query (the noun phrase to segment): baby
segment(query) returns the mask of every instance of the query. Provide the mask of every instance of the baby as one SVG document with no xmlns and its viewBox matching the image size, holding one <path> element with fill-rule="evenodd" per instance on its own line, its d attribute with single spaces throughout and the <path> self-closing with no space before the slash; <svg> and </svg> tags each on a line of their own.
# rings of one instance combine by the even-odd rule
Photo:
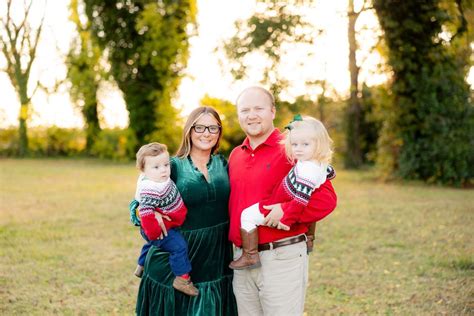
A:
<svg viewBox="0 0 474 316">
<path fill-rule="evenodd" d="M 142 248 L 135 275 L 141 278 L 146 256 L 151 245 L 158 247 L 162 250 L 170 253 L 169 261 L 172 272 L 176 276 L 173 282 L 173 287 L 179 291 L 191 296 L 196 296 L 200 293 L 190 280 L 191 265 L 188 256 L 187 244 L 180 232 L 173 229 L 182 225 L 186 217 L 187 209 L 175 184 L 170 178 L 170 157 L 165 145 L 154 142 L 141 147 L 136 155 L 136 164 L 141 173 L 138 179 L 135 198 L 139 202 L 138 209 L 138 215 L 140 219 L 141 235 L 147 242 Z M 162 221 L 167 230 L 167 234 L 163 232 L 158 220 L 160 218 L 166 218 Z"/>
</svg>

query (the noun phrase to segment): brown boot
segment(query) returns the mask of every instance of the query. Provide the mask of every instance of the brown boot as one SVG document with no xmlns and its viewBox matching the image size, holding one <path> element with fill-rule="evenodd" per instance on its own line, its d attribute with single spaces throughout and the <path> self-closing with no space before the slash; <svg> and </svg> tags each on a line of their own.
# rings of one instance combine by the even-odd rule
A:
<svg viewBox="0 0 474 316">
<path fill-rule="evenodd" d="M 231 262 L 229 265 L 230 268 L 235 270 L 250 269 L 261 267 L 261 265 L 258 250 L 258 232 L 257 227 L 249 232 L 241 228 L 240 230 L 242 239 L 242 244 L 243 252 L 240 258 L 236 260 Z"/>
<path fill-rule="evenodd" d="M 186 279 L 178 276 L 174 279 L 173 283 L 173 287 L 177 290 L 186 294 L 190 296 L 198 296 L 199 292 L 199 291 L 193 284 L 190 279 Z"/>
<path fill-rule="evenodd" d="M 308 231 L 306 232 L 307 240 L 306 242 L 307 246 L 307 252 L 308 254 L 313 251 L 313 244 L 315 232 L 316 224 L 314 221 L 309 227 Z"/>
</svg>

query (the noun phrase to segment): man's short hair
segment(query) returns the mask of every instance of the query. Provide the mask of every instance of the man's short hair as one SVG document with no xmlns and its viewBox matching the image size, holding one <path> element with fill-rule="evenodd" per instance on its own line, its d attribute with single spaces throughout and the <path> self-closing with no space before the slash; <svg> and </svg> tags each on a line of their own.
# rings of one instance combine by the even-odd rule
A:
<svg viewBox="0 0 474 316">
<path fill-rule="evenodd" d="M 262 92 L 268 97 L 271 102 L 271 106 L 274 107 L 275 105 L 275 100 L 273 94 L 268 90 L 262 87 L 258 86 L 252 86 L 245 88 L 237 97 L 235 103 L 236 107 L 238 104 L 238 102 L 240 98 L 244 93 L 249 91 L 252 90 L 257 90 Z"/>
</svg>

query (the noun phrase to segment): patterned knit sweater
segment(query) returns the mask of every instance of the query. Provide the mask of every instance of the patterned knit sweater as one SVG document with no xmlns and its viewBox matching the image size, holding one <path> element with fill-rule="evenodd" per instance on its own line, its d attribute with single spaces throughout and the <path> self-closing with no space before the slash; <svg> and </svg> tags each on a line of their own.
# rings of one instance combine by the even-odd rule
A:
<svg viewBox="0 0 474 316">
<path fill-rule="evenodd" d="M 270 198 L 259 203 L 260 212 L 266 215 L 270 212 L 262 207 L 265 205 L 269 205 L 278 203 L 282 203 L 284 214 L 280 221 L 284 224 L 290 226 L 296 222 L 308 204 L 315 190 L 321 186 L 327 179 L 327 173 L 328 165 L 316 163 L 311 161 L 298 161 L 296 164 L 285 177 Z"/>
<path fill-rule="evenodd" d="M 141 174 L 137 182 L 137 187 L 135 199 L 139 202 L 138 210 L 141 221 L 141 226 L 146 236 L 151 240 L 155 240 L 160 236 L 162 232 L 154 213 L 156 211 L 171 218 L 171 221 L 163 220 L 166 228 L 168 229 L 182 225 L 186 217 L 187 209 L 183 202 L 182 198 L 174 182 L 170 179 L 163 183 L 158 183 L 147 179 Z"/>
</svg>

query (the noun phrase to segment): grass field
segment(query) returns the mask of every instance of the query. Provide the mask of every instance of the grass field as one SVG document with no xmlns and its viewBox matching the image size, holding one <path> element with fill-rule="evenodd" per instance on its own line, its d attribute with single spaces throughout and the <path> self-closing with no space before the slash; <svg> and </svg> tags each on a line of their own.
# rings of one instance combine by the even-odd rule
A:
<svg viewBox="0 0 474 316">
<path fill-rule="evenodd" d="M 2 160 L 0 165 L 0 315 L 7 315 L 115 315 L 133 315 L 139 280 L 132 275 L 137 255 L 142 242 L 136 229 L 128 222 L 127 205 L 134 191 L 136 172 L 133 165 L 90 160 Z M 306 302 L 307 315 L 474 315 L 474 191 L 427 186 L 417 183 L 378 183 L 370 172 L 348 172 L 339 170 L 334 184 L 339 197 L 338 209 L 318 225 L 316 247 L 310 258 L 310 281 Z"/>
</svg>

